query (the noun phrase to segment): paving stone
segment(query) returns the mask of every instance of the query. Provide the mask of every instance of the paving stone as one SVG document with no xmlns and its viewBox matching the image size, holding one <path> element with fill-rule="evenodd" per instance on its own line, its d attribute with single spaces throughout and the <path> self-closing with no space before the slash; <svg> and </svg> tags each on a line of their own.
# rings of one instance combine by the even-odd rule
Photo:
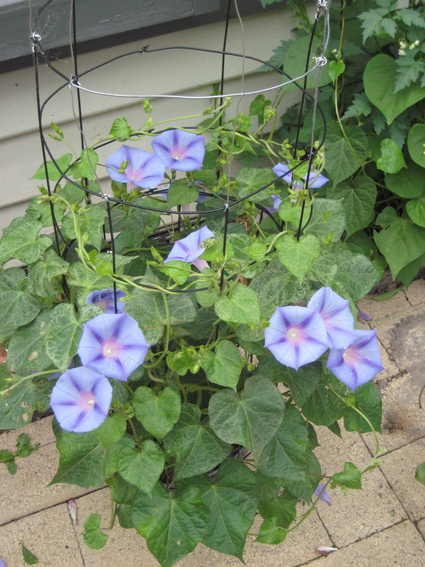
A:
<svg viewBox="0 0 425 567">
<path fill-rule="evenodd" d="M 393 315 L 403 311 L 410 307 L 411 304 L 409 302 L 404 291 L 400 290 L 397 294 L 388 300 L 378 301 L 369 296 L 357 302 L 358 309 L 368 315 L 373 321 L 378 320 L 389 315 Z"/>
<path fill-rule="evenodd" d="M 55 437 L 52 430 L 52 425 L 51 425 L 53 417 L 47 417 L 40 420 L 35 421 L 22 428 L 15 430 L 0 432 L 0 449 L 7 449 L 11 451 L 14 451 L 16 447 L 16 438 L 22 433 L 28 434 L 31 444 L 39 443 L 41 447 L 50 443 L 55 443 Z"/>
<path fill-rule="evenodd" d="M 150 567 L 158 567 L 158 563 L 148 550 L 144 539 L 133 530 L 125 530 L 116 524 L 111 532 L 106 532 L 109 536 L 108 542 L 102 550 L 92 550 L 85 545 L 80 534 L 83 525 L 88 516 L 93 513 L 98 513 L 102 515 L 102 526 L 107 526 L 109 522 L 110 502 L 108 489 L 104 489 L 95 493 L 76 499 L 79 522 L 77 532 L 85 563 L 91 567 L 105 567 L 111 565 L 122 565 Z M 320 545 L 332 545 L 317 515 L 313 513 L 297 530 L 290 534 L 285 542 L 278 546 L 274 546 L 255 543 L 253 537 L 248 538 L 244 555 L 245 562 L 247 567 L 282 567 L 293 567 L 316 557 L 315 550 Z M 239 559 L 221 554 L 199 544 L 195 551 L 176 563 L 176 567 L 236 567 L 241 565 Z M 260 521 L 253 524 L 252 532 L 258 530 Z"/>
<path fill-rule="evenodd" d="M 425 461 L 425 438 L 422 438 L 400 449 L 394 451 L 387 455 L 383 456 L 380 467 L 408 514 L 411 520 L 419 520 L 425 517 L 425 486 L 418 482 L 415 478 L 415 471 L 417 466 Z"/>
<path fill-rule="evenodd" d="M 424 567 L 425 543 L 411 521 L 405 521 L 390 528 L 386 529 L 356 543 L 332 553 L 327 557 L 322 557 L 310 564 L 316 567 Z"/>
<path fill-rule="evenodd" d="M 366 473 L 362 477 L 362 490 L 347 490 L 346 497 L 339 488 L 329 491 L 332 505 L 323 505 L 318 508 L 318 513 L 324 524 L 331 538 L 338 547 L 345 546 L 401 521 L 407 517 L 405 512 L 379 469 L 375 469 Z M 322 466 L 322 473 L 329 475 L 344 471 L 344 463 L 351 462 L 360 469 L 371 461 L 370 454 L 364 444 L 359 443 L 359 435 L 355 433 L 344 433 L 343 440 L 323 428 L 319 428 L 318 435 L 319 442 L 322 446 L 314 450 Z"/>
<path fill-rule="evenodd" d="M 53 567 L 84 567 L 84 565 L 68 512 L 66 504 L 54 507 L 21 519 L 0 527 L 0 556 L 6 563 L 7 567 L 22 567 L 26 565 L 23 560 L 21 544 L 25 545 L 39 560 L 39 565 L 49 565 Z"/>
<path fill-rule="evenodd" d="M 417 523 L 417 527 L 423 538 L 425 541 L 425 518 Z"/>
<path fill-rule="evenodd" d="M 420 279 L 411 283 L 409 287 L 405 292 L 408 300 L 410 304 L 414 306 L 420 304 L 425 303 L 425 279 Z"/>
<path fill-rule="evenodd" d="M 422 410 L 419 406 L 419 396 L 424 384 L 423 374 L 414 373 L 405 374 L 393 380 L 381 389 L 383 409 L 382 432 L 380 439 L 381 446 L 389 451 L 399 448 L 425 436 L 425 394 L 422 395 Z M 362 435 L 369 447 L 373 450 L 374 444 L 373 434 L 369 433 Z"/>
<path fill-rule="evenodd" d="M 4 465 L 0 465 L 0 486 L 2 486 L 2 498 L 0 510 L 0 525 L 63 502 L 82 494 L 86 494 L 91 489 L 84 489 L 74 485 L 66 484 L 56 484 L 48 486 L 56 472 L 58 466 L 59 454 L 54 444 L 48 444 L 31 453 L 28 457 L 17 460 L 17 471 L 15 475 L 11 476 Z"/>
</svg>

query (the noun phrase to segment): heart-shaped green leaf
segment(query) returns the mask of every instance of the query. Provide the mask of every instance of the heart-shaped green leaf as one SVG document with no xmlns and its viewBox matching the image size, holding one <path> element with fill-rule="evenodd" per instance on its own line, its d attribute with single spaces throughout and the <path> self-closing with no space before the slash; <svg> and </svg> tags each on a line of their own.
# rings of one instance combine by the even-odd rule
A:
<svg viewBox="0 0 425 567">
<path fill-rule="evenodd" d="M 425 147 L 425 124 L 415 124 L 409 131 L 407 142 L 408 151 L 413 161 L 420 166 L 425 167 L 425 155 L 424 151 Z"/>
<path fill-rule="evenodd" d="M 147 431 L 157 438 L 162 439 L 173 427 L 179 418 L 181 407 L 181 400 L 179 394 L 170 388 L 166 387 L 156 395 L 151 388 L 141 386 L 135 391 L 132 403 L 136 418 L 140 421 Z"/>
<path fill-rule="evenodd" d="M 415 82 L 394 94 L 394 90 L 396 81 L 397 63 L 393 58 L 385 54 L 378 54 L 370 60 L 366 66 L 363 77 L 365 92 L 370 101 L 382 112 L 386 119 L 388 124 L 391 124 L 395 118 L 405 110 L 417 102 L 425 98 L 425 88 L 419 87 Z"/>
<path fill-rule="evenodd" d="M 320 245 L 318 239 L 312 235 L 307 235 L 302 237 L 298 240 L 290 235 L 286 235 L 277 242 L 276 245 L 279 261 L 287 268 L 289 272 L 297 278 L 301 284 L 306 274 L 312 266 L 314 262 L 320 255 Z"/>
<path fill-rule="evenodd" d="M 210 352 L 204 353 L 207 355 L 201 365 L 205 372 L 208 380 L 219 385 L 232 388 L 236 390 L 237 385 L 242 368 L 242 358 L 239 350 L 235 344 L 228 340 L 219 342 L 214 353 Z"/>
<path fill-rule="evenodd" d="M 238 283 L 231 291 L 229 295 L 220 297 L 215 306 L 215 310 L 218 317 L 224 321 L 232 323 L 242 323 L 258 325 L 260 322 L 260 308 L 257 295 L 253 290 L 246 286 Z"/>
<path fill-rule="evenodd" d="M 164 455 L 160 447 L 153 440 L 146 440 L 141 444 L 139 452 L 128 447 L 123 447 L 120 452 L 118 462 L 118 471 L 124 480 L 148 494 L 152 494 L 151 493 L 163 470 L 164 466 Z"/>
</svg>

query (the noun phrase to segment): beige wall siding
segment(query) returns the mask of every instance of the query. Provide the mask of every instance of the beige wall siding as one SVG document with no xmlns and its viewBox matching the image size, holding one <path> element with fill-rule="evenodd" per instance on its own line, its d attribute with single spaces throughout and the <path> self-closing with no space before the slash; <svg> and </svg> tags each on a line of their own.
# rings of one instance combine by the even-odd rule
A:
<svg viewBox="0 0 425 567">
<path fill-rule="evenodd" d="M 33 70 L 29 68 L 0 75 L 0 229 L 8 225 L 13 218 L 22 214 L 29 199 L 38 194 L 37 181 L 30 179 L 42 161 L 38 132 Z M 151 94 L 176 93 L 210 95 L 212 84 L 219 82 L 220 75 L 220 57 L 185 51 L 164 51 L 157 54 L 126 57 L 82 78 L 82 84 L 92 89 L 126 94 L 131 93 Z M 227 51 L 242 53 L 245 43 L 245 53 L 266 60 L 272 55 L 272 51 L 282 39 L 288 39 L 296 22 L 288 8 L 243 18 L 243 36 L 238 20 L 231 20 Z M 152 38 L 147 41 L 124 45 L 83 55 L 79 59 L 79 73 L 113 57 L 142 47 L 148 43 L 152 49 L 170 46 L 189 46 L 220 50 L 223 38 L 224 24 L 210 25 Z M 108 133 L 112 120 L 125 115 L 134 129 L 143 124 L 141 100 L 99 96 L 83 93 L 82 98 L 85 130 L 88 144 Z M 253 73 L 258 64 L 246 60 L 244 70 L 242 59 L 228 58 L 226 66 L 226 92 L 237 92 L 242 89 L 240 76 L 245 72 L 243 87 L 246 92 L 277 84 L 281 78 L 275 73 Z M 80 152 L 78 130 L 73 114 L 74 96 L 66 86 L 47 106 L 43 121 L 48 130 L 51 120 L 60 126 L 77 154 Z M 209 102 L 162 99 L 151 100 L 154 105 L 154 120 L 160 120 L 201 112 Z M 64 82 L 47 69 L 42 67 L 40 75 L 43 96 L 49 94 Z M 64 144 L 49 141 L 55 158 L 69 151 Z M 72 76 L 72 63 L 68 60 L 55 63 L 66 76 Z M 284 104 L 292 104 L 297 94 L 292 92 L 285 96 Z M 248 111 L 250 99 L 241 104 L 239 111 Z M 109 148 L 101 153 L 101 162 L 111 152 Z M 237 99 L 232 105 L 236 112 Z"/>
</svg>

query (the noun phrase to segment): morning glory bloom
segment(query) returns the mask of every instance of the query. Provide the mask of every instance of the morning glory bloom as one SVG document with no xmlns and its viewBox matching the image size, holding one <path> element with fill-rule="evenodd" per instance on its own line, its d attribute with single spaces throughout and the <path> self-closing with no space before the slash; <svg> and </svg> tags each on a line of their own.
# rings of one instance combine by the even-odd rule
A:
<svg viewBox="0 0 425 567">
<path fill-rule="evenodd" d="M 313 189 L 322 187 L 325 183 L 329 181 L 326 177 L 313 170 L 309 173 L 308 188 Z M 289 168 L 286 164 L 280 163 L 273 167 L 273 171 L 277 176 L 281 176 L 285 173 L 289 171 Z M 283 177 L 283 181 L 289 184 L 292 182 L 293 173 L 291 172 Z M 294 190 L 295 188 L 302 189 L 305 185 L 301 184 L 297 179 L 294 184 L 295 185 Z M 306 181 L 307 174 L 302 178 Z"/>
<path fill-rule="evenodd" d="M 136 186 L 147 189 L 154 188 L 162 182 L 165 171 L 165 167 L 157 155 L 146 152 L 140 149 L 124 145 L 122 145 L 115 153 L 108 157 L 105 163 L 108 173 L 113 180 L 122 183 L 130 183 L 131 187 Z"/>
<path fill-rule="evenodd" d="M 149 348 L 148 344 L 136 321 L 127 313 L 121 314 L 101 314 L 83 325 L 83 332 L 80 342 L 78 351 L 82 364 L 89 367 L 110 378 L 114 378 L 121 381 L 126 381 L 129 375 L 142 364 Z"/>
<path fill-rule="evenodd" d="M 86 301 L 87 304 L 92 304 L 97 305 L 103 308 L 106 314 L 115 314 L 114 289 L 104 289 L 102 290 L 96 290 L 92 292 L 87 296 Z M 117 313 L 123 313 L 125 305 L 126 304 L 118 300 L 127 296 L 122 290 L 118 289 L 116 290 L 117 304 Z"/>
<path fill-rule="evenodd" d="M 270 326 L 265 329 L 265 347 L 269 349 L 279 362 L 296 370 L 300 367 L 316 360 L 328 349 L 329 345 L 325 323 L 319 312 L 315 309 L 297 306 L 288 306 L 277 308 L 270 320 Z"/>
<path fill-rule="evenodd" d="M 90 431 L 100 426 L 106 418 L 112 401 L 112 388 L 106 377 L 95 370 L 83 366 L 67 370 L 58 380 L 54 387 L 51 395 L 50 404 L 57 420 L 63 430 L 79 433 Z"/>
<path fill-rule="evenodd" d="M 200 229 L 193 232 L 186 237 L 176 242 L 173 247 L 168 256 L 164 261 L 165 262 L 172 260 L 179 260 L 184 262 L 193 263 L 200 271 L 209 266 L 205 260 L 199 258 L 205 249 L 203 242 L 208 239 L 215 237 L 214 233 L 204 226 Z"/>
<path fill-rule="evenodd" d="M 315 495 L 320 497 L 320 499 L 327 503 L 329 505 L 331 505 L 331 501 L 327 491 L 324 484 L 319 484 L 316 489 L 314 493 Z"/>
<path fill-rule="evenodd" d="M 358 387 L 368 382 L 377 374 L 384 369 L 381 358 L 378 341 L 376 335 L 376 330 L 355 330 L 354 333 L 356 338 L 350 346 L 346 349 L 333 349 L 330 351 L 327 363 L 327 367 L 336 377 L 353 391 Z"/>
<path fill-rule="evenodd" d="M 346 300 L 341 297 L 329 287 L 322 287 L 313 295 L 308 304 L 308 307 L 317 309 L 325 321 L 327 332 L 329 336 L 331 348 L 344 349 L 348 347 L 355 339 L 354 330 L 354 320 L 349 307 L 349 300 Z"/>
<path fill-rule="evenodd" d="M 166 167 L 173 170 L 183 171 L 187 172 L 196 170 L 202 167 L 205 151 L 205 141 L 203 136 L 175 129 L 165 131 L 153 139 L 152 146 L 154 151 Z"/>
</svg>

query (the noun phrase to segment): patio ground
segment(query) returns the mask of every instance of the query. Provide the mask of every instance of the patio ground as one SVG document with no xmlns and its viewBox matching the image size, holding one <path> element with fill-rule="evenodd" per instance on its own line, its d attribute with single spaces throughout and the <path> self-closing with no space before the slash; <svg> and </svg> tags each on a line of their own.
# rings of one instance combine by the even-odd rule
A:
<svg viewBox="0 0 425 567">
<path fill-rule="evenodd" d="M 425 460 L 425 390 L 420 404 L 420 395 L 425 384 L 425 280 L 418 280 L 406 291 L 401 291 L 388 301 L 380 302 L 367 298 L 359 303 L 360 310 L 373 317 L 364 327 L 377 328 L 385 370 L 379 374 L 376 381 L 382 393 L 383 405 L 383 422 L 380 443 L 386 449 L 379 467 L 363 476 L 363 491 L 348 491 L 345 497 L 340 490 L 331 491 L 332 507 L 321 501 L 317 510 L 279 546 L 258 545 L 251 539 L 247 542 L 245 560 L 247 567 L 298 567 L 309 565 L 316 567 L 425 567 L 425 487 L 414 479 L 416 466 Z M 21 542 L 38 557 L 41 564 L 56 567 L 158 567 L 157 563 L 146 548 L 144 540 L 132 530 L 125 530 L 116 525 L 110 534 L 108 544 L 100 551 L 91 550 L 83 542 L 81 534 L 85 520 L 90 513 L 101 513 L 106 527 L 110 504 L 107 489 L 89 490 L 66 484 L 47 486 L 56 471 L 58 458 L 49 417 L 31 424 L 22 430 L 5 433 L 0 436 L 0 449 L 13 449 L 17 435 L 23 431 L 28 432 L 31 442 L 40 442 L 40 448 L 25 459 L 18 460 L 18 471 L 13 477 L 0 462 L 1 503 L 0 508 L 0 556 L 9 567 L 25 566 L 21 551 Z M 326 473 L 338 472 L 348 460 L 361 467 L 370 460 L 374 444 L 373 434 L 346 433 L 343 441 L 324 428 L 318 438 L 322 446 L 315 450 Z M 224 567 L 242 565 L 236 558 L 230 558 L 199 545 L 193 553 L 175 565 L 179 567 Z M 68 512 L 67 501 L 75 498 L 78 517 L 75 525 Z M 327 557 L 320 557 L 315 551 L 320 545 L 338 548 Z"/>
</svg>

